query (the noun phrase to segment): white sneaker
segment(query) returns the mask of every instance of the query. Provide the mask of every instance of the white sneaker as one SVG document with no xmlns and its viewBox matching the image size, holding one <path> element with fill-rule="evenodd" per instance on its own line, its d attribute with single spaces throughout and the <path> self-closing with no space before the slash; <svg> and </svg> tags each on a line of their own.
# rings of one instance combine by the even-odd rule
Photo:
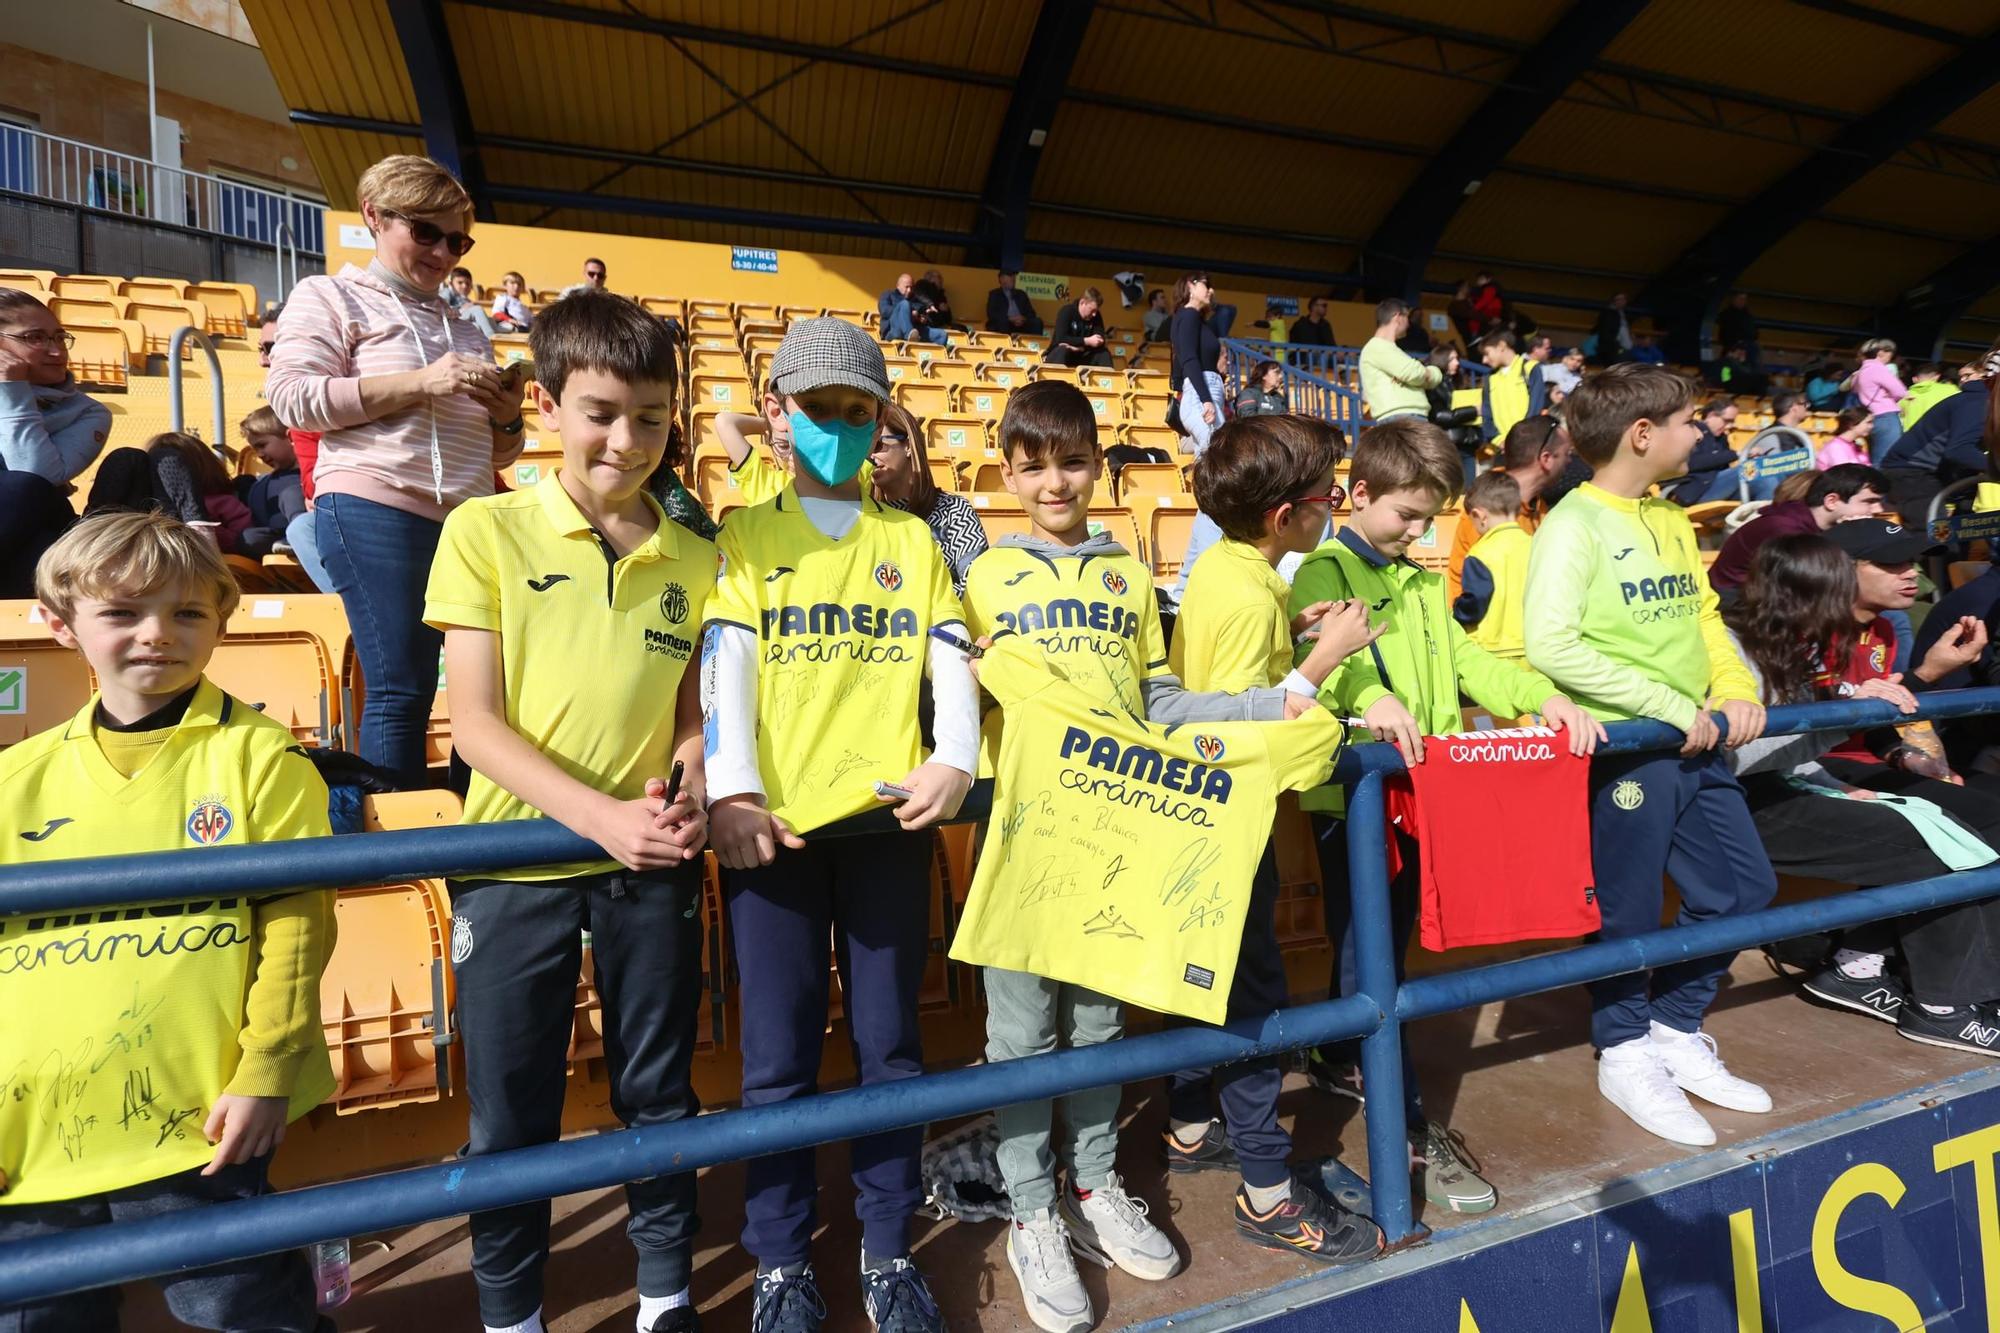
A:
<svg viewBox="0 0 2000 1333">
<path fill-rule="evenodd" d="M 1765 1089 L 1730 1073 L 1719 1059 L 1714 1039 L 1704 1032 L 1683 1033 L 1654 1022 L 1650 1031 L 1653 1048 L 1678 1087 L 1715 1105 L 1746 1113 L 1766 1113 L 1772 1110 L 1772 1101 Z"/>
<path fill-rule="evenodd" d="M 1061 1218 L 1044 1209 L 1024 1219 L 1017 1219 L 1009 1226 L 1007 1248 L 1008 1260 L 1019 1284 L 1026 1310 L 1034 1324 L 1048 1333 L 1086 1333 L 1094 1319 L 1089 1296 L 1081 1284 L 1070 1250 L 1070 1236 Z"/>
<path fill-rule="evenodd" d="M 1074 1190 L 1065 1189 L 1060 1206 L 1074 1245 L 1082 1254 L 1106 1266 L 1113 1264 L 1135 1277 L 1153 1281 L 1166 1280 L 1181 1270 L 1181 1257 L 1167 1236 L 1148 1220 L 1148 1204 L 1127 1194 L 1118 1175 L 1112 1174 L 1086 1198 L 1079 1198 Z"/>
<path fill-rule="evenodd" d="M 1717 1140 L 1712 1128 L 1675 1083 L 1648 1037 L 1640 1037 L 1601 1051 L 1598 1079 L 1600 1093 L 1642 1128 L 1670 1141 L 1698 1147 L 1712 1146 Z"/>
</svg>

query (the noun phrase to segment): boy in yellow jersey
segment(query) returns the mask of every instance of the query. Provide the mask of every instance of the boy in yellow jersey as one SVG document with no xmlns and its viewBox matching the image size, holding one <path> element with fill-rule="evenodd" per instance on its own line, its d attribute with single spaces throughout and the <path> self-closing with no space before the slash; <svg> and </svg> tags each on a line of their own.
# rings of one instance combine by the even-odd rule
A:
<svg viewBox="0 0 2000 1333">
<path fill-rule="evenodd" d="M 1365 648 L 1381 631 L 1366 626 L 1366 607 L 1357 602 L 1321 603 L 1288 617 L 1289 589 L 1275 568 L 1286 555 L 1312 551 L 1340 501 L 1332 478 L 1340 453 L 1338 432 L 1328 423 L 1304 416 L 1240 417 L 1217 432 L 1195 467 L 1196 502 L 1219 526 L 1225 538 L 1209 550 L 1190 575 L 1169 660 L 1186 689 L 1232 691 L 1277 684 L 1291 673 L 1294 638 L 1320 623 L 1322 638 L 1337 632 L 1351 650 Z M 1276 1059 L 1180 1073 L 1170 1079 L 1166 1155 L 1169 1170 L 1240 1169 L 1243 1182 L 1234 1202 L 1238 1231 L 1257 1245 L 1296 1251 L 1328 1264 L 1350 1262 L 1380 1253 L 1382 1234 L 1290 1171 L 1291 1138 L 1276 1117 L 1282 1072 Z M 1274 924 L 1278 882 L 1274 849 L 1267 848 L 1255 880 L 1228 1006 L 1231 1019 L 1270 1012 L 1288 1004 L 1288 988 Z M 1215 1133 L 1211 1100 L 1220 1100 L 1227 1141 Z M 1339 609 L 1333 625 L 1324 624 L 1328 612 Z"/>
<path fill-rule="evenodd" d="M 1461 575 L 1462 591 L 1452 604 L 1453 617 L 1466 627 L 1471 641 L 1500 659 L 1526 666 L 1522 624 L 1530 536 L 1519 521 L 1521 507 L 1520 486 L 1509 473 L 1495 469 L 1479 475 L 1465 495 L 1466 517 L 1480 535 L 1467 554 Z"/>
<path fill-rule="evenodd" d="M 965 593 L 967 623 L 981 640 L 1013 632 L 1036 642 L 1056 669 L 1083 690 L 1143 721 L 1285 720 L 1314 708 L 1313 692 L 1338 661 L 1338 634 L 1327 634 L 1297 677 L 1297 689 L 1259 688 L 1236 694 L 1193 695 L 1168 671 L 1151 571 L 1107 534 L 1091 534 L 1087 517 L 1102 459 L 1092 404 L 1073 384 L 1047 380 L 1029 385 L 1011 397 L 999 429 L 1003 482 L 1029 516 L 1029 534 L 1010 534 L 972 564 Z M 1046 1100 L 999 1109 L 998 1160 L 1014 1213 L 1007 1252 L 1031 1319 L 1051 1333 L 1087 1328 L 1094 1314 L 1070 1254 L 1071 1242 L 1141 1278 L 1159 1281 L 1179 1271 L 1180 1257 L 1113 1172 L 1121 1088 L 1113 1086 L 1071 1093 L 1061 1102 L 1066 1132 L 1061 1158 L 1070 1180 L 1059 1201 L 1050 1133 L 1054 1106 Z M 1123 1031 L 1121 1002 L 1092 990 L 1020 971 L 987 967 L 988 1059 L 999 1060 L 1113 1040 Z M 997 752 L 1002 711 L 995 707 L 983 728 L 989 761 Z"/>
<path fill-rule="evenodd" d="M 1528 661 L 1602 720 L 1650 717 L 1688 733 L 1680 754 L 1642 753 L 1600 759 L 1591 775 L 1591 840 L 1603 936 L 1611 940 L 1660 927 L 1664 876 L 1671 873 L 1681 900 L 1678 923 L 1690 923 L 1761 909 L 1775 894 L 1776 879 L 1747 806 L 1745 792 L 1721 753 L 1711 708 L 1725 715 L 1731 749 L 1757 738 L 1766 722 L 1755 681 L 1727 635 L 1686 512 L 1672 501 L 1648 498 L 1655 484 L 1682 475 L 1698 438 L 1689 383 L 1662 367 L 1627 362 L 1588 376 L 1568 400 L 1567 417 L 1578 457 L 1594 468 L 1594 478 L 1568 495 L 1536 532 L 1529 565 L 1525 627 Z M 1593 1042 L 1600 1052 L 1599 1092 L 1645 1130 L 1696 1147 L 1715 1143 L 1715 1132 L 1684 1094 L 1742 1112 L 1768 1112 L 1773 1104 L 1765 1090 L 1728 1072 L 1701 1026 L 1732 955 L 1698 957 L 1590 983 Z"/>
<path fill-rule="evenodd" d="M 1322 693 L 1322 701 L 1344 717 L 1360 717 L 1375 739 L 1396 742 L 1408 764 L 1424 762 L 1423 738 L 1462 730 L 1462 694 L 1505 719 L 1540 712 L 1552 727 L 1566 729 L 1575 754 L 1591 753 L 1601 731 L 1543 677 L 1508 666 L 1472 641 L 1449 613 L 1444 577 L 1411 561 L 1408 548 L 1432 528 L 1438 513 L 1458 494 L 1462 475 L 1459 452 L 1442 429 L 1417 416 L 1372 425 L 1359 439 L 1352 466 L 1353 513 L 1348 522 L 1301 565 L 1290 596 L 1295 605 L 1335 596 L 1359 598 L 1381 617 L 1384 633 L 1371 650 L 1344 663 Z M 1426 1115 L 1405 1037 L 1403 1055 L 1406 1121 L 1428 1201 L 1456 1212 L 1479 1213 L 1494 1207 L 1497 1194 L 1460 1153 L 1454 1135 Z M 1312 816 L 1323 881 L 1326 924 L 1334 954 L 1330 991 L 1350 995 L 1356 990 L 1342 792 L 1326 786 L 1307 793 L 1300 803 Z M 1308 1077 L 1323 1090 L 1359 1096 L 1358 1042 L 1325 1045 L 1308 1056 Z M 1391 886 L 1390 903 L 1399 961 L 1416 921 L 1420 902 L 1417 845 L 1404 839 L 1401 874 Z"/>
<path fill-rule="evenodd" d="M 0 918 L 0 1244 L 265 1194 L 270 1157 L 291 1123 L 327 1097 L 335 1087 L 320 1020 L 319 983 L 334 937 L 333 893 L 308 891 Z M 154 513 L 112 513 L 84 520 L 41 556 L 36 589 L 54 637 L 89 661 L 100 691 L 74 719 L 0 752 L 0 803 L 9 819 L 0 864 L 329 836 L 326 786 L 285 727 L 218 689 L 202 675 L 240 594 L 214 543 L 176 520 Z M 170 1311 L 188 1326 L 300 1332 L 333 1326 L 316 1314 L 313 1282 L 304 1256 L 295 1250 L 160 1279 Z M 0 1327 L 116 1330 L 119 1293 L 103 1288 L 0 1311 Z"/>
<path fill-rule="evenodd" d="M 783 491 L 794 469 L 788 426 L 783 422 L 768 422 L 758 413 L 722 413 L 714 418 L 715 430 L 728 455 L 730 483 L 746 507 L 761 504 Z M 760 436 L 768 439 L 774 462 L 759 451 L 757 440 Z"/>
<path fill-rule="evenodd" d="M 864 330 L 831 317 L 793 321 L 773 361 L 765 418 L 788 423 L 797 468 L 792 484 L 770 501 L 732 515 L 719 540 L 723 568 L 707 610 L 713 687 L 707 762 L 714 848 L 722 865 L 742 990 L 743 1103 L 751 1107 L 797 1098 L 815 1090 L 825 1040 L 828 932 L 833 933 L 862 1084 L 886 1083 L 922 1072 L 917 997 L 927 959 L 934 824 L 958 811 L 978 762 L 977 693 L 962 653 L 931 633 L 966 634 L 946 563 L 924 520 L 869 499 L 858 479 L 890 392 L 882 351 Z M 943 1319 L 909 1256 L 908 1221 L 921 1201 L 919 1128 L 858 1138 L 850 1147 L 862 1229 L 862 1299 L 872 1323 L 904 1333 L 943 1329 Z M 755 1333 L 816 1330 L 825 1312 L 809 1262 L 818 1187 L 812 1149 L 757 1157 L 746 1164 L 745 1246 L 758 1260 L 751 1326 Z M 893 800 L 899 831 L 808 840 L 816 829 Z M 926 760 L 916 711 L 929 674 L 936 751 Z"/>
<path fill-rule="evenodd" d="M 469 501 L 447 517 L 427 589 L 425 619 L 443 632 L 456 749 L 474 771 L 462 822 L 473 824 L 548 816 L 599 845 L 604 857 L 451 882 L 453 952 L 474 1154 L 548 1143 L 559 1137 L 582 932 L 588 931 L 604 1020 L 612 1108 L 627 1126 L 665 1124 L 698 1113 L 690 1078 L 701 977 L 701 849 L 705 834 L 698 669 L 691 668 L 716 561 L 714 546 L 668 520 L 644 485 L 666 452 L 678 385 L 672 333 L 662 320 L 623 297 L 588 289 L 548 306 L 530 330 L 539 412 L 561 435 L 563 464 L 533 488 Z M 630 1183 L 628 1236 L 636 1247 L 639 1333 L 687 1333 L 700 1327 L 687 1290 L 697 1221 L 692 1173 Z M 551 1206 L 544 1200 L 473 1215 L 470 1224 L 481 1318 L 488 1332 L 540 1333 Z"/>
</svg>

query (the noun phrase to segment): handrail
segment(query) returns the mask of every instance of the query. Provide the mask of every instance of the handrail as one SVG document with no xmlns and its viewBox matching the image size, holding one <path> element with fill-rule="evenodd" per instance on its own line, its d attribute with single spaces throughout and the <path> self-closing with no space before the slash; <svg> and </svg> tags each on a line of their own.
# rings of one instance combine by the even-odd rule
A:
<svg viewBox="0 0 2000 1333">
<path fill-rule="evenodd" d="M 288 220 L 281 220 L 275 232 L 277 299 L 281 304 L 298 283 L 298 245 L 296 236 Z M 285 257 L 287 241 L 290 241 L 291 259 L 290 282 L 286 281 Z"/>
<path fill-rule="evenodd" d="M 1321 418 L 1337 425 L 1351 438 L 1360 430 L 1362 423 L 1362 404 L 1359 392 L 1322 375 L 1303 370 L 1280 357 L 1263 357 L 1251 341 L 1229 338 L 1222 341 L 1232 354 L 1229 359 L 1230 390 L 1232 402 L 1244 392 L 1251 372 L 1258 360 L 1270 359 L 1278 361 L 1284 380 L 1287 401 L 1292 412 Z"/>
<path fill-rule="evenodd" d="M 168 353 L 169 392 L 172 430 L 177 433 L 185 432 L 185 412 L 183 400 L 183 373 L 181 361 L 182 348 L 191 337 L 205 353 L 210 367 L 214 434 L 209 442 L 212 447 L 220 447 L 227 439 L 224 378 L 222 367 L 214 345 L 205 332 L 190 325 L 177 329 L 172 336 Z"/>
<path fill-rule="evenodd" d="M 0 1307 L 160 1273 L 788 1150 L 1194 1067 L 1267 1056 L 1336 1039 L 1362 1036 L 1374 1218 L 1393 1242 L 1413 1235 L 1399 1052 L 1401 1021 L 1814 931 L 1850 926 L 2000 894 L 2000 865 L 1663 930 L 1395 984 L 1383 839 L 1382 778 L 1403 765 L 1394 747 L 1370 742 L 1342 754 L 1334 778 L 1351 786 L 1347 819 L 1360 990 L 1356 995 L 1281 1010 L 1219 1028 L 1183 1027 L 1119 1041 L 373 1176 L 208 1207 L 196 1227 L 180 1214 L 0 1244 Z M 0 868 L 0 911 L 14 914 L 416 875 L 431 876 L 574 858 L 588 843 L 547 820 L 360 835 L 227 849 L 201 849 Z M 1767 734 L 1842 731 L 1912 719 L 1882 701 L 1849 700 L 1770 709 Z M 2000 713 L 2000 687 L 1920 695 L 1918 717 L 1936 719 Z M 1659 722 L 1612 723 L 1606 753 L 1675 749 L 1683 734 Z M 871 812 L 838 828 L 849 833 L 879 826 L 883 812 Z"/>
</svg>

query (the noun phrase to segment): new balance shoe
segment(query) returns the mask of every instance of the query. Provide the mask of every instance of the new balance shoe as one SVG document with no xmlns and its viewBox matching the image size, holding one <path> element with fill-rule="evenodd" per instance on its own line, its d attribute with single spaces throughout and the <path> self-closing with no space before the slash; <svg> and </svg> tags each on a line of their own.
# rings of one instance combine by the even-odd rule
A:
<svg viewBox="0 0 2000 1333">
<path fill-rule="evenodd" d="M 1422 1129 L 1412 1129 L 1409 1136 L 1413 1168 L 1419 1171 L 1425 1199 L 1432 1204 L 1463 1214 L 1480 1213 L 1493 1209 L 1498 1199 L 1493 1186 L 1478 1173 L 1478 1165 L 1465 1145 L 1463 1135 L 1436 1122 L 1427 1122 Z"/>
<path fill-rule="evenodd" d="M 1361 1070 L 1357 1062 L 1329 1060 L 1323 1057 L 1318 1049 L 1312 1048 L 1305 1052 L 1303 1071 L 1309 1084 L 1316 1089 L 1365 1104 L 1366 1100 Z"/>
<path fill-rule="evenodd" d="M 1915 1042 L 1989 1056 L 2000 1056 L 2000 1012 L 1991 1006 L 1969 1006 L 1956 1008 L 1945 1014 L 1934 1014 L 1918 1003 L 1912 1002 L 1904 1005 L 1896 1020 L 1899 1034 Z"/>
<path fill-rule="evenodd" d="M 1741 1112 L 1759 1114 L 1772 1110 L 1772 1099 L 1764 1088 L 1730 1073 L 1720 1060 L 1714 1039 L 1705 1032 L 1683 1033 L 1654 1022 L 1651 1029 L 1651 1040 L 1656 1053 L 1674 1081 L 1681 1089 L 1715 1105 Z"/>
<path fill-rule="evenodd" d="M 1065 1189 L 1061 1204 L 1062 1217 L 1078 1250 L 1103 1265 L 1113 1264 L 1133 1276 L 1152 1281 L 1166 1280 L 1181 1270 L 1180 1255 L 1166 1235 L 1148 1219 L 1148 1205 L 1125 1192 L 1120 1177 L 1112 1173 L 1105 1183 L 1087 1193 Z"/>
<path fill-rule="evenodd" d="M 1649 1037 L 1639 1037 L 1601 1051 L 1597 1083 L 1602 1096 L 1645 1130 L 1667 1140 L 1691 1146 L 1706 1147 L 1717 1142 L 1712 1127 L 1691 1104 L 1653 1048 Z"/>
<path fill-rule="evenodd" d="M 1236 1229 L 1249 1241 L 1267 1248 L 1294 1252 L 1328 1265 L 1341 1265 L 1375 1258 L 1386 1246 L 1381 1232 L 1373 1223 L 1349 1211 L 1295 1178 L 1289 1196 L 1263 1215 L 1252 1209 L 1246 1190 L 1239 1186 L 1235 1198 Z"/>
<path fill-rule="evenodd" d="M 1850 977 L 1837 966 L 1829 964 L 1810 975 L 1801 985 L 1807 994 L 1825 1003 L 1846 1008 L 1892 1024 L 1897 1023 L 1900 1011 L 1907 1005 L 1908 995 L 1899 981 L 1886 973 L 1873 978 L 1861 979 Z"/>
<path fill-rule="evenodd" d="M 1202 1138 L 1193 1145 L 1183 1144 L 1170 1128 L 1163 1136 L 1166 1164 L 1170 1172 L 1181 1174 L 1211 1170 L 1239 1171 L 1240 1163 L 1228 1140 L 1226 1130 L 1219 1122 L 1210 1121 Z"/>
<path fill-rule="evenodd" d="M 862 1269 L 861 1288 L 864 1306 L 873 1327 L 883 1333 L 946 1333 L 947 1325 L 920 1272 L 907 1257 L 898 1257 L 878 1267 Z"/>
<path fill-rule="evenodd" d="M 753 1290 L 752 1333 L 819 1333 L 827 1313 L 809 1264 L 799 1263 L 758 1273 Z"/>
<path fill-rule="evenodd" d="M 1083 1333 L 1093 1322 L 1092 1304 L 1079 1278 L 1071 1253 L 1071 1239 L 1062 1218 L 1045 1209 L 1008 1223 L 1007 1258 L 1019 1285 L 1026 1313 L 1037 1327 L 1049 1333 Z"/>
</svg>

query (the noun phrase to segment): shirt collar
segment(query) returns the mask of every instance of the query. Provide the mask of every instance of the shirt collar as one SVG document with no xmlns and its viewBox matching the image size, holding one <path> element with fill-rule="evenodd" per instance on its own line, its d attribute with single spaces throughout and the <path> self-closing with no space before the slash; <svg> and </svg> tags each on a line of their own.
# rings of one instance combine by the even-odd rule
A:
<svg viewBox="0 0 2000 1333">
<path fill-rule="evenodd" d="M 199 683 L 194 696 L 180 720 L 172 729 L 177 732 L 220 725 L 231 708 L 230 702 L 221 689 L 204 676 Z M 64 736 L 65 740 L 87 739 L 92 736 L 100 696 L 94 692 L 90 699 L 65 727 Z"/>
<path fill-rule="evenodd" d="M 1391 558 L 1378 551 L 1366 542 L 1350 524 L 1338 530 L 1336 537 L 1347 548 L 1371 567 L 1379 569 L 1385 568 L 1394 563 Z"/>
<path fill-rule="evenodd" d="M 552 471 L 537 484 L 535 492 L 538 503 L 554 530 L 563 537 L 597 536 L 596 531 L 560 482 L 560 469 Z M 657 500 L 648 491 L 641 491 L 641 497 L 654 512 L 657 523 L 654 533 L 630 554 L 651 559 L 647 552 L 672 560 L 678 553 L 678 540 L 673 530 L 674 526 Z"/>
<path fill-rule="evenodd" d="M 1595 502 L 1607 508 L 1635 515 L 1643 503 L 1641 499 L 1620 496 L 1598 487 L 1592 482 L 1582 482 L 1576 489 L 1577 493 L 1586 495 Z"/>
</svg>

